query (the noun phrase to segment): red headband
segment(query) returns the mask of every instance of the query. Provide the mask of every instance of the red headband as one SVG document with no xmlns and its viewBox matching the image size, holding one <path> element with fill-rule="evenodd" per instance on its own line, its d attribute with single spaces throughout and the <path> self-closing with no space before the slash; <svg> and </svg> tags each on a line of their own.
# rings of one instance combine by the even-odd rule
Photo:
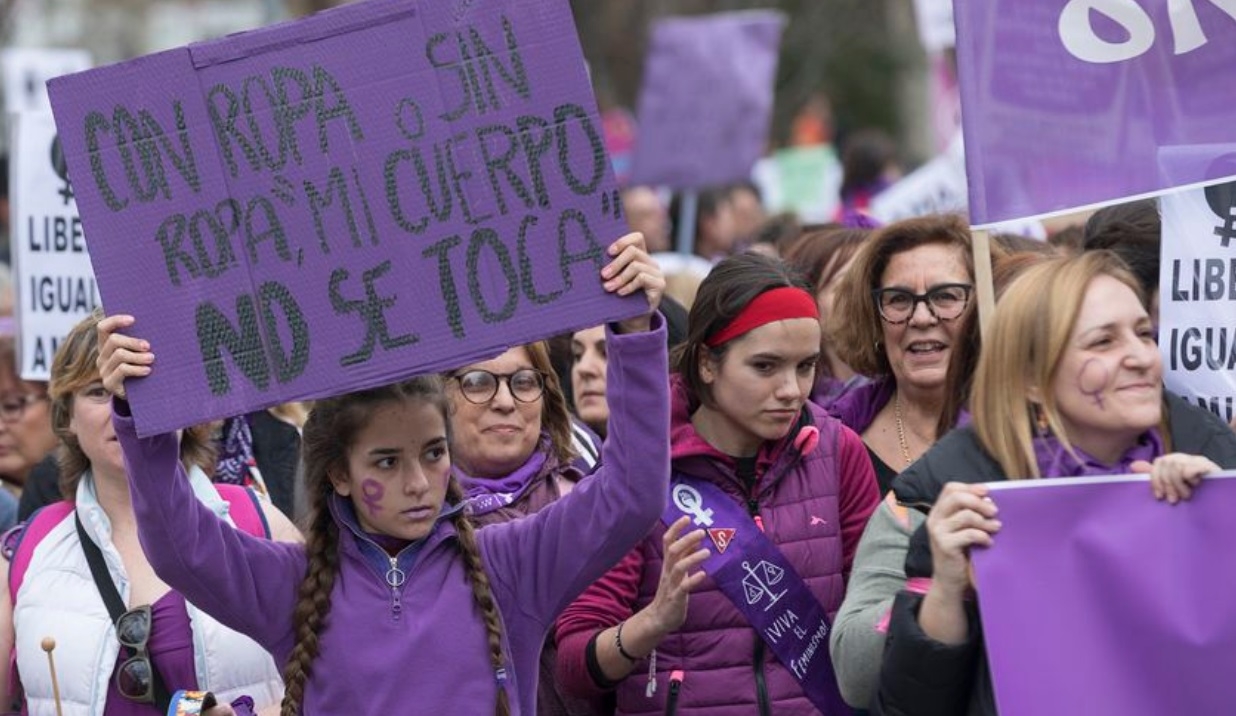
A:
<svg viewBox="0 0 1236 716">
<path fill-rule="evenodd" d="M 713 348 L 769 323 L 788 319 L 805 318 L 819 319 L 818 307 L 813 296 L 803 289 L 788 286 L 769 290 L 756 297 L 727 325 L 719 331 L 705 340 L 706 346 Z"/>
</svg>

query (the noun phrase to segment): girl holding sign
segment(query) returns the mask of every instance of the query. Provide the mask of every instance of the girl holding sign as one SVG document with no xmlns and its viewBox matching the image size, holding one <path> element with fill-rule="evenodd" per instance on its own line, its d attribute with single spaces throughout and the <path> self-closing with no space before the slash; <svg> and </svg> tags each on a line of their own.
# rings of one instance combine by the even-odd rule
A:
<svg viewBox="0 0 1236 716">
<path fill-rule="evenodd" d="M 673 476 L 663 524 L 562 614 L 558 622 L 559 674 L 564 687 L 585 694 L 617 689 L 617 713 L 848 714 L 837 692 L 827 648 L 829 621 L 841 603 L 855 546 L 878 497 L 872 465 L 858 436 L 808 401 L 820 356 L 820 330 L 816 300 L 778 260 L 747 254 L 723 260 L 702 284 L 690 314 L 688 337 L 676 360 L 672 430 Z"/>
<path fill-rule="evenodd" d="M 1141 287 L 1122 262 L 1108 251 L 1094 251 L 1070 258 L 1051 259 L 1031 267 L 1006 290 L 993 317 L 990 336 L 979 359 L 970 405 L 974 423 L 951 432 L 897 479 L 894 489 L 900 503 L 931 509 L 925 525 L 912 536 L 906 561 L 907 575 L 919 588 L 902 592 L 894 601 L 875 714 L 996 714 L 996 708 L 981 639 L 968 551 L 971 546 L 990 546 L 1000 527 L 995 506 L 981 482 L 1150 472 L 1153 497 L 1171 502 L 1187 499 L 1206 473 L 1236 466 L 1236 436 L 1219 418 L 1163 391 L 1161 358 Z"/>
<path fill-rule="evenodd" d="M 562 608 L 645 534 L 663 507 L 669 459 L 666 339 L 657 307 L 665 281 L 645 251 L 642 236 L 631 233 L 608 247 L 612 260 L 601 273 L 605 289 L 624 296 L 643 291 L 649 311 L 610 327 L 610 384 L 616 386 L 613 417 L 600 474 L 532 516 L 476 531 L 457 480 L 451 477 L 446 396 L 439 377 L 423 377 L 317 402 L 304 429 L 305 470 L 312 515 L 305 548 L 261 542 L 222 528 L 216 518 L 186 499 L 176 460 L 176 435 L 137 438 L 124 396 L 124 381 L 150 374 L 154 357 L 146 342 L 117 332 L 133 326 L 131 317 L 112 316 L 101 323 L 103 384 L 116 396 L 113 421 L 128 464 L 139 532 L 156 573 L 219 619 L 254 639 L 286 666 L 283 714 L 396 713 L 536 714 L 538 659 L 547 631 Z"/>
</svg>

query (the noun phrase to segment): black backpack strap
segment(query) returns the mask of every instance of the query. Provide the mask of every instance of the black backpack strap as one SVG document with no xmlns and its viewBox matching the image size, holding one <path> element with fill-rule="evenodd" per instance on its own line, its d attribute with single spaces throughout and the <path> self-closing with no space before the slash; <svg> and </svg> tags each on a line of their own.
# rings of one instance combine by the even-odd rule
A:
<svg viewBox="0 0 1236 716">
<path fill-rule="evenodd" d="M 107 569 L 102 552 L 86 532 L 79 515 L 75 514 L 76 527 L 79 539 L 96 586 L 106 606 L 113 623 L 117 628 L 120 619 L 127 611 L 119 593 Z M 152 693 L 155 705 L 159 712 L 165 714 L 169 711 L 171 696 L 152 658 L 149 659 L 152 679 Z"/>
</svg>

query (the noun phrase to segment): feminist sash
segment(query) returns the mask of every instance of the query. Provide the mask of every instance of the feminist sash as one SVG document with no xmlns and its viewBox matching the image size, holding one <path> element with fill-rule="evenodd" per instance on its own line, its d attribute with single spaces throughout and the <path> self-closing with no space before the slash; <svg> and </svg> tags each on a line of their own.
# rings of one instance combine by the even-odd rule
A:
<svg viewBox="0 0 1236 716">
<path fill-rule="evenodd" d="M 709 482 L 675 472 L 671 481 L 670 498 L 662 519 L 668 526 L 684 515 L 692 518 L 693 526 L 706 530 L 714 547 L 701 567 L 796 678 L 808 699 L 824 714 L 831 716 L 852 714 L 851 710 L 841 698 L 828 649 L 830 626 L 825 610 L 790 563 L 742 506 Z"/>
</svg>

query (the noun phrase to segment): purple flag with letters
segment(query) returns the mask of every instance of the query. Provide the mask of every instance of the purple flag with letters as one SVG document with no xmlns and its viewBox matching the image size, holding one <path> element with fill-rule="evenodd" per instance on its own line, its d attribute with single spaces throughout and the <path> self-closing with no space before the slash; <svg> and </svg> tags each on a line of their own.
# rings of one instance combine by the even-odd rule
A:
<svg viewBox="0 0 1236 716">
<path fill-rule="evenodd" d="M 1053 479 L 992 484 L 991 497 L 999 507 L 1002 526 L 991 549 L 973 552 L 983 630 L 1001 716 L 1118 714 L 1124 716 L 1232 713 L 1236 698 L 1236 562 L 1231 558 L 1236 532 L 1231 507 L 1236 501 L 1236 473 L 1206 478 L 1190 500 L 1173 506 L 1153 499 L 1147 476 Z"/>
<path fill-rule="evenodd" d="M 1172 157 L 1201 147 L 1233 142 L 1236 121 L 1236 95 L 1227 79 L 1236 63 L 1236 3 L 1231 0 L 955 0 L 958 65 L 961 83 L 971 221 L 976 225 L 1040 216 L 1162 193 L 1175 187 L 1220 181 L 1236 175 L 1236 153 L 1216 145 L 1206 160 L 1182 175 L 1171 167 Z"/>
<path fill-rule="evenodd" d="M 299 20 L 52 80 L 50 94 L 106 311 L 136 315 L 134 334 L 149 338 L 156 361 L 155 373 L 128 388 L 140 434 L 151 434 L 291 400 L 327 396 L 466 363 L 547 335 L 639 313 L 643 296 L 620 299 L 604 293 L 599 277 L 607 245 L 626 231 L 568 0 L 367 0 Z"/>
<path fill-rule="evenodd" d="M 638 112 L 639 135 L 633 160 L 632 183 L 667 186 L 676 189 L 698 189 L 748 178 L 754 165 L 767 146 L 778 52 L 784 17 L 773 11 L 741 11 L 700 17 L 663 19 L 654 25 L 646 62 Z"/>
</svg>

